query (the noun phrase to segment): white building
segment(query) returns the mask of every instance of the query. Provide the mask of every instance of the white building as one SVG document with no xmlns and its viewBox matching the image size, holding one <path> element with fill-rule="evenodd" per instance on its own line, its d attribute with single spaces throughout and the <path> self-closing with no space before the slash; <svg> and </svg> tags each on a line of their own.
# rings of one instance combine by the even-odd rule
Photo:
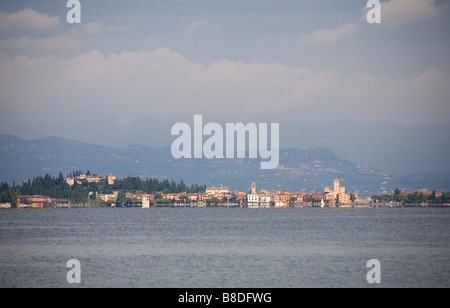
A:
<svg viewBox="0 0 450 308">
<path fill-rule="evenodd" d="M 255 208 L 259 207 L 259 195 L 256 193 L 251 193 L 247 195 L 247 199 L 248 207 L 251 208 Z"/>
<path fill-rule="evenodd" d="M 117 200 L 118 195 L 118 191 L 116 191 L 112 193 L 114 194 L 97 194 L 97 199 L 100 199 L 106 202 L 111 201 L 116 202 Z"/>
<path fill-rule="evenodd" d="M 272 202 L 273 202 L 273 197 L 271 193 L 263 190 L 264 191 L 262 191 L 258 193 L 259 201 L 259 207 L 270 207 Z"/>
<path fill-rule="evenodd" d="M 149 195 L 142 195 L 142 208 L 150 208 L 150 202 L 151 196 Z"/>
<path fill-rule="evenodd" d="M 250 208 L 255 208 L 259 207 L 259 197 L 257 193 L 256 192 L 256 183 L 254 182 L 252 182 L 251 186 L 251 190 L 250 194 L 247 195 L 247 206 Z"/>
</svg>

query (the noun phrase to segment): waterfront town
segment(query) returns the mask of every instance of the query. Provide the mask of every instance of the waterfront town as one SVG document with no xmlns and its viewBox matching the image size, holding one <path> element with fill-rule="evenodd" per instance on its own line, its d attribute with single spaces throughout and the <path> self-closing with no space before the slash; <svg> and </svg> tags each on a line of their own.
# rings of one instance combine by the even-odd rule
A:
<svg viewBox="0 0 450 308">
<path fill-rule="evenodd" d="M 428 200 L 433 200 L 442 197 L 442 193 L 425 191 L 401 192 L 397 190 L 388 196 L 374 196 L 360 199 L 357 192 L 348 192 L 345 187 L 341 185 L 341 179 L 335 178 L 332 186 L 324 186 L 323 191 L 310 193 L 286 191 L 285 190 L 269 191 L 264 189 L 258 190 L 256 182 L 250 183 L 248 191 L 232 191 L 226 187 L 206 187 L 192 191 L 185 190 L 176 192 L 166 189 L 152 193 L 148 193 L 138 189 L 129 189 L 113 190 L 118 177 L 108 176 L 86 175 L 82 173 L 75 175 L 64 177 L 63 182 L 72 188 L 83 183 L 90 185 L 104 184 L 109 187 L 108 191 L 88 191 L 88 202 L 73 202 L 69 199 L 54 198 L 49 195 L 16 195 L 16 202 L 1 203 L 0 208 L 10 208 L 12 203 L 17 208 L 37 208 L 60 207 L 64 208 L 75 207 L 114 207 L 118 206 L 147 208 L 154 207 L 236 207 L 261 208 L 310 207 L 368 207 L 391 206 L 402 206 L 413 198 L 424 200 L 419 204 L 425 207 L 429 204 Z"/>
</svg>

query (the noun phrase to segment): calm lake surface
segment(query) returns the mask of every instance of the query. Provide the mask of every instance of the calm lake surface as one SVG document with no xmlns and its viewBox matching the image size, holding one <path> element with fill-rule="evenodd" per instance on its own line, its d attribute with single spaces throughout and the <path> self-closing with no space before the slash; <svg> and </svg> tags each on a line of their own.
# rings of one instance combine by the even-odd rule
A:
<svg viewBox="0 0 450 308">
<path fill-rule="evenodd" d="M 0 210 L 0 287 L 108 287 L 227 288 L 371 287 L 450 287 L 450 208 L 295 208 L 289 209 L 191 208 L 179 208 L 123 209 L 105 208 L 101 209 L 84 209 Z M 367 283 L 367 262 L 371 259 L 378 259 L 381 264 L 381 284 L 374 285 Z M 81 266 L 81 284 L 69 284 L 65 278 L 69 270 L 66 265 L 70 259 L 79 259 Z"/>
</svg>

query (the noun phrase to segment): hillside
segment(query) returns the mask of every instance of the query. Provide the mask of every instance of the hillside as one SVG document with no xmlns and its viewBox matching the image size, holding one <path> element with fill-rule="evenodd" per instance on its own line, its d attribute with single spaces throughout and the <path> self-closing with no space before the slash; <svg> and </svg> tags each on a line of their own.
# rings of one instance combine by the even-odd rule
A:
<svg viewBox="0 0 450 308">
<path fill-rule="evenodd" d="M 57 137 L 52 137 L 36 140 L 25 140 L 9 135 L 0 135 L 0 182 L 18 183 L 38 175 L 49 174 L 55 177 L 60 171 L 65 175 L 77 170 L 89 171 L 102 175 L 115 175 L 119 177 L 136 176 L 162 179 L 166 178 L 177 181 L 181 179 L 189 184 L 204 184 L 210 186 L 224 185 L 234 190 L 248 190 L 252 181 L 256 181 L 258 189 L 274 190 L 279 189 L 302 191 L 323 191 L 324 186 L 332 185 L 332 180 L 337 177 L 342 178 L 342 183 L 350 192 L 359 191 L 360 195 L 367 196 L 391 191 L 397 188 L 409 190 L 426 188 L 440 190 L 449 190 L 448 174 L 433 175 L 433 174 L 402 177 L 392 177 L 372 169 L 362 168 L 356 164 L 340 158 L 328 150 L 319 148 L 311 149 L 284 149 L 280 151 L 280 167 L 273 170 L 260 170 L 259 159 L 187 159 L 175 160 L 171 155 L 170 148 L 157 148 L 141 145 L 132 145 L 121 148 L 116 148 L 85 143 Z"/>
</svg>

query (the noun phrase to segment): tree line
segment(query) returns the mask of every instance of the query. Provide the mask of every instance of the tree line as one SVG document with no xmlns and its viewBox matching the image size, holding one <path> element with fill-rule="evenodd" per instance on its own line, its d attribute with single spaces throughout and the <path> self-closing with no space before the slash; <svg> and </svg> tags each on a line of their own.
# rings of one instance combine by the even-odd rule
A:
<svg viewBox="0 0 450 308">
<path fill-rule="evenodd" d="M 400 190 L 396 189 L 393 194 L 381 195 L 376 195 L 372 196 L 372 200 L 379 202 L 390 202 L 412 204 L 419 204 L 423 203 L 436 204 L 446 204 L 450 203 L 450 192 L 439 194 L 434 191 L 430 194 L 425 194 L 418 192 L 407 194 L 402 194 Z"/>
<path fill-rule="evenodd" d="M 65 180 L 61 171 L 57 177 L 53 177 L 49 174 L 35 177 L 24 182 L 20 185 L 4 183 L 0 184 L 0 203 L 10 203 L 12 207 L 17 207 L 17 200 L 19 195 L 39 195 L 46 196 L 57 199 L 67 199 L 74 203 L 81 203 L 88 202 L 95 199 L 97 193 L 111 194 L 113 191 L 128 192 L 133 192 L 140 191 L 143 193 L 153 194 L 158 192 L 167 193 L 198 193 L 206 191 L 206 186 L 197 184 L 187 185 L 182 180 L 178 183 L 166 179 L 162 180 L 154 179 L 150 178 L 142 179 L 138 177 L 128 177 L 121 179 L 117 179 L 113 185 L 108 184 L 107 180 L 96 182 L 88 182 L 85 178 L 79 181 L 75 181 L 73 185 L 69 185 Z M 77 176 L 83 173 L 79 171 L 71 173 L 70 176 Z"/>
</svg>

